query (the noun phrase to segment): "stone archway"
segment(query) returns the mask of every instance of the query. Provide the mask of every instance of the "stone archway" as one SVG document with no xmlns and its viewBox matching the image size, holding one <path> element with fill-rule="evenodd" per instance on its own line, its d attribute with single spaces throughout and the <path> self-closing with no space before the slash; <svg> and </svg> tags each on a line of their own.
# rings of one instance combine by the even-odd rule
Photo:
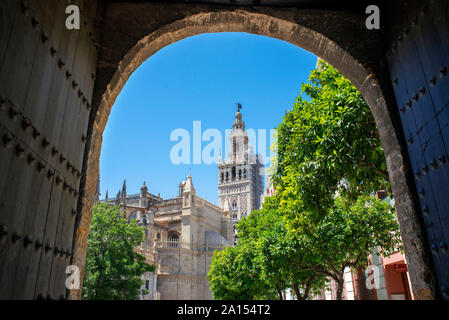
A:
<svg viewBox="0 0 449 320">
<path fill-rule="evenodd" d="M 380 35 L 376 32 L 365 30 L 363 17 L 351 12 L 338 12 L 322 10 L 302 10 L 294 8 L 243 7 L 173 4 L 144 4 L 118 3 L 107 5 L 104 16 L 102 45 L 98 62 L 96 80 L 88 131 L 78 206 L 79 213 L 76 223 L 72 263 L 81 267 L 81 279 L 84 273 L 86 243 L 90 223 L 103 134 L 112 106 L 129 77 L 143 62 L 160 49 L 182 39 L 202 33 L 225 32 L 246 32 L 284 40 L 314 53 L 334 66 L 358 88 L 370 106 L 380 133 L 396 203 L 415 299 L 431 299 L 436 297 L 436 289 L 429 256 L 426 250 L 426 240 L 419 217 L 416 201 L 416 190 L 411 172 L 401 124 L 389 77 Z M 71 292 L 71 298 L 79 298 L 81 293 L 77 290 Z"/>
</svg>

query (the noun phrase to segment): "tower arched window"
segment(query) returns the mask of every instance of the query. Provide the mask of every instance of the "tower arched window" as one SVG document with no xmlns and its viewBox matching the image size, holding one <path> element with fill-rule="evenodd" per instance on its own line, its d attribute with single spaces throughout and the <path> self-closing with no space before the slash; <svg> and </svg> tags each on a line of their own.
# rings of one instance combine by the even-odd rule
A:
<svg viewBox="0 0 449 320">
<path fill-rule="evenodd" d="M 234 165 L 232 168 L 232 179 L 233 181 L 236 180 L 236 168 Z"/>
<path fill-rule="evenodd" d="M 243 170 L 239 169 L 239 180 L 243 179 L 242 178 L 242 171 Z"/>
<path fill-rule="evenodd" d="M 178 247 L 179 237 L 177 234 L 170 234 L 169 239 L 169 241 L 168 246 L 171 247 Z"/>
<path fill-rule="evenodd" d="M 244 172 L 244 179 L 248 178 L 247 177 L 247 169 L 244 169 L 243 174 Z"/>
</svg>

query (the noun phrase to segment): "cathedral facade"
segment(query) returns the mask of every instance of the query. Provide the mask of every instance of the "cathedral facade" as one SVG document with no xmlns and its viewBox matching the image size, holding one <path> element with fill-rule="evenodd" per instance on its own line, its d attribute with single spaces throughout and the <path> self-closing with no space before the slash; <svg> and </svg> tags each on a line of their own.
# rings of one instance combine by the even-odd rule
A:
<svg viewBox="0 0 449 320">
<path fill-rule="evenodd" d="M 234 227 L 233 236 L 235 244 L 237 237 L 237 232 L 235 226 L 241 218 L 248 215 L 254 210 L 259 209 L 263 195 L 263 181 L 262 176 L 264 167 L 260 160 L 259 156 L 254 153 L 249 143 L 250 142 L 240 110 L 240 103 L 235 117 L 232 130 L 230 136 L 230 141 L 231 151 L 228 155 L 227 159 L 219 159 L 218 170 L 218 197 L 219 205 L 225 210 L 231 212 L 232 219 Z"/>
<path fill-rule="evenodd" d="M 128 221 L 134 220 L 145 229 L 145 240 L 136 250 L 146 257 L 148 263 L 156 266 L 156 270 L 142 275 L 144 282 L 142 289 L 148 294 L 141 295 L 141 300 L 186 300 L 190 299 L 205 300 L 213 298 L 207 279 L 207 275 L 214 251 L 236 243 L 237 233 L 235 226 L 241 218 L 260 208 L 263 192 L 262 172 L 263 166 L 258 156 L 251 149 L 239 105 L 230 137 L 231 151 L 225 161 L 220 158 L 218 166 L 218 195 L 219 207 L 196 195 L 191 175 L 179 184 L 178 196 L 170 199 L 164 199 L 148 192 L 145 181 L 138 194 L 128 195 L 126 189 L 126 179 L 122 188 L 114 198 L 109 198 L 107 191 L 105 199 L 99 201 L 99 176 L 97 182 L 96 201 L 118 206 Z"/>
<path fill-rule="evenodd" d="M 131 195 L 126 195 L 126 181 L 116 197 L 111 199 L 107 198 L 101 201 L 114 205 L 118 205 L 129 221 L 136 220 L 139 225 L 145 228 L 145 241 L 136 250 L 146 257 L 147 262 L 156 266 L 156 272 L 148 272 L 143 275 L 144 285 L 142 289 L 146 289 L 147 294 L 141 296 L 141 300 L 186 300 L 191 299 L 202 300 L 213 299 L 212 294 L 208 284 L 207 275 L 214 250 L 220 250 L 232 243 L 232 230 L 231 213 L 207 201 L 196 194 L 191 175 L 179 185 L 179 195 L 171 199 L 163 199 L 148 192 L 148 187 L 144 184 L 141 188 L 139 194 Z"/>
</svg>

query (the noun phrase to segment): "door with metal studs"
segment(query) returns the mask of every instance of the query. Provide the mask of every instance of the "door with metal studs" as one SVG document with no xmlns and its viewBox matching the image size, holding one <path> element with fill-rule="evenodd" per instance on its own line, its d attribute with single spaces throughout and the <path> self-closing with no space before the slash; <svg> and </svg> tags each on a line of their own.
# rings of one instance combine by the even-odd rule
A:
<svg viewBox="0 0 449 320">
<path fill-rule="evenodd" d="M 449 299 L 449 255 L 448 251 L 449 239 L 449 84 L 448 70 L 449 66 L 449 1 L 433 1 L 402 12 L 405 22 L 398 37 L 392 41 L 391 47 L 387 53 L 391 77 L 413 171 L 425 227 L 432 254 L 439 287 L 443 298 Z"/>
</svg>

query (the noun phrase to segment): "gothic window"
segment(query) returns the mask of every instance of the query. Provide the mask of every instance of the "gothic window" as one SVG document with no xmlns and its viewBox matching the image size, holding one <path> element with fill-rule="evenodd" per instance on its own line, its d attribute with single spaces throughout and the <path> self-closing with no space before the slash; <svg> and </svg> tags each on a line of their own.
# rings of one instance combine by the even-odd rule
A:
<svg viewBox="0 0 449 320">
<path fill-rule="evenodd" d="M 248 178 L 247 177 L 247 171 L 248 170 L 244 169 L 244 179 Z"/>
<path fill-rule="evenodd" d="M 232 180 L 234 181 L 236 178 L 236 168 L 234 165 L 232 168 Z"/>
<path fill-rule="evenodd" d="M 224 179 L 224 174 L 222 171 L 221 176 L 221 181 L 220 182 L 222 183 Z"/>
<path fill-rule="evenodd" d="M 226 183 L 229 179 L 229 172 L 226 172 Z"/>
<path fill-rule="evenodd" d="M 157 241 L 160 241 L 161 239 L 161 234 L 159 233 L 157 233 L 156 236 Z"/>
<path fill-rule="evenodd" d="M 169 237 L 169 241 L 168 246 L 171 247 L 178 247 L 179 237 L 177 234 L 171 234 Z"/>
<path fill-rule="evenodd" d="M 239 169 L 239 180 L 241 180 L 242 176 L 242 171 L 243 170 Z"/>
</svg>

